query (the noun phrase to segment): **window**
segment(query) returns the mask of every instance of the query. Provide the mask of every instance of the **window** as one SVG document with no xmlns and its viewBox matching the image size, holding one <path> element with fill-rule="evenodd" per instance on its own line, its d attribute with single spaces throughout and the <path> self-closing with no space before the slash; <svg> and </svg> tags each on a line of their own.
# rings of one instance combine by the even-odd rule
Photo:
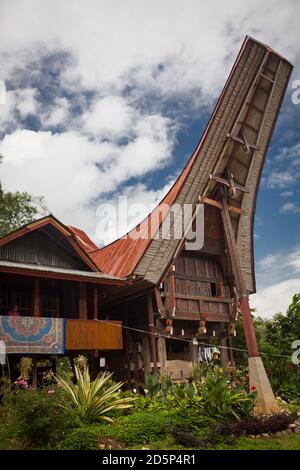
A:
<svg viewBox="0 0 300 470">
<path fill-rule="evenodd" d="M 211 289 L 211 295 L 212 297 L 216 297 L 217 294 L 216 283 L 210 283 Z"/>
</svg>

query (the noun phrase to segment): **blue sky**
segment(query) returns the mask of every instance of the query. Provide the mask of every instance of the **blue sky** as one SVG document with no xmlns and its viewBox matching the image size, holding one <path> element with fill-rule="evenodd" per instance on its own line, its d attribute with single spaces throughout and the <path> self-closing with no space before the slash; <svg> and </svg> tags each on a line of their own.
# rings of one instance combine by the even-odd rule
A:
<svg viewBox="0 0 300 470">
<path fill-rule="evenodd" d="M 6 83 L 5 103 L 0 105 L 0 151 L 4 156 L 0 177 L 6 189 L 28 191 L 37 195 L 44 195 L 50 210 L 65 223 L 81 227 L 100 243 L 108 242 L 113 235 L 99 232 L 99 215 L 96 208 L 102 203 L 117 204 L 119 195 L 126 195 L 130 203 L 140 202 L 144 207 L 131 223 L 141 218 L 163 196 L 184 166 L 198 142 L 244 38 L 248 34 L 270 45 L 289 59 L 295 67 L 268 154 L 259 193 L 255 226 L 255 255 L 258 292 L 251 299 L 260 315 L 267 316 L 286 308 L 293 293 L 300 290 L 300 105 L 292 102 L 292 82 L 300 78 L 299 18 L 300 4 L 297 0 L 279 1 L 221 1 L 138 0 L 88 1 L 76 0 L 72 1 L 2 0 L 0 7 L 0 46 L 1 64 L 0 79 Z M 120 231 L 128 229 L 125 224 Z"/>
</svg>

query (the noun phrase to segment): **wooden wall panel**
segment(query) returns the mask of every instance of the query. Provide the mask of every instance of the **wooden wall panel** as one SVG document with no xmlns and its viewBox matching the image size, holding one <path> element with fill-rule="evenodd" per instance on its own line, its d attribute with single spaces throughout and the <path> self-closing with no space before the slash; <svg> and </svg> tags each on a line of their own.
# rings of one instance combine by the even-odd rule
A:
<svg viewBox="0 0 300 470">
<path fill-rule="evenodd" d="M 122 329 L 120 326 L 123 322 L 117 321 L 107 323 L 91 320 L 76 320 L 70 319 L 66 321 L 66 350 L 92 350 L 96 349 L 103 350 L 117 350 L 123 348 Z"/>
</svg>

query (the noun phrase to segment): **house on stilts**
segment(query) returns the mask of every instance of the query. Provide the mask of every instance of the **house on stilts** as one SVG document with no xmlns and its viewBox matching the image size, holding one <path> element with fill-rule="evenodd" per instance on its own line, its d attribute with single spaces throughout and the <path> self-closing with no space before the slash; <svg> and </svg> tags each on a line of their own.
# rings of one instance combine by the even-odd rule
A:
<svg viewBox="0 0 300 470">
<path fill-rule="evenodd" d="M 193 365 L 203 359 L 201 355 L 212 343 L 219 345 L 221 360 L 225 366 L 233 362 L 232 340 L 238 315 L 242 315 L 249 357 L 250 383 L 256 386 L 262 411 L 269 412 L 277 408 L 258 350 L 247 296 L 255 291 L 253 240 L 253 226 L 258 188 L 267 150 L 293 66 L 269 47 L 251 38 L 246 37 L 204 133 L 191 158 L 168 193 L 150 215 L 129 233 L 105 247 L 99 249 L 82 230 L 66 226 L 51 215 L 35 221 L 0 239 L 0 340 L 4 341 L 8 357 L 17 361 L 21 354 L 47 358 L 53 361 L 60 355 L 73 356 L 87 352 L 95 368 L 108 367 L 115 372 L 115 376 L 133 386 L 139 383 L 147 371 L 168 370 L 175 380 L 191 377 Z M 14 304 L 18 306 L 20 316 L 6 315 Z M 184 218 L 183 230 L 178 232 L 178 226 Z M 197 223 L 202 226 L 198 237 Z"/>
</svg>

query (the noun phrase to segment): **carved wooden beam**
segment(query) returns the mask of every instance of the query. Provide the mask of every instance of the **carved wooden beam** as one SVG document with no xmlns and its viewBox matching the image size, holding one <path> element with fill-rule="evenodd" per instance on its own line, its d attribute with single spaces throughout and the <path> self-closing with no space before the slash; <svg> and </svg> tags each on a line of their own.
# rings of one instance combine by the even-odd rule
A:
<svg viewBox="0 0 300 470">
<path fill-rule="evenodd" d="M 235 181 L 233 174 L 228 171 L 228 168 L 227 170 L 227 175 L 228 179 L 225 178 L 218 175 L 211 174 L 210 176 L 210 180 L 213 180 L 229 189 L 230 192 L 232 197 L 236 196 L 237 191 L 242 191 L 240 192 L 248 193 L 249 192 L 247 188 L 241 185 Z"/>
<path fill-rule="evenodd" d="M 167 311 L 162 301 L 161 294 L 158 288 L 156 287 L 155 286 L 154 290 L 156 302 L 157 304 L 158 312 L 161 318 L 166 318 L 167 314 Z"/>
<path fill-rule="evenodd" d="M 242 137 L 236 136 L 232 134 L 228 133 L 227 135 L 228 139 L 231 139 L 240 144 L 244 146 L 245 151 L 249 153 L 252 150 L 259 150 L 259 147 L 255 144 L 248 143 L 248 142 L 244 134 L 241 131 Z"/>
<path fill-rule="evenodd" d="M 199 201 L 200 203 L 210 205 L 216 207 L 221 210 L 223 209 L 222 203 L 214 199 L 199 196 Z M 233 213 L 235 213 L 239 215 L 241 215 L 243 214 L 243 210 L 240 208 L 228 205 L 228 210 Z"/>
</svg>

